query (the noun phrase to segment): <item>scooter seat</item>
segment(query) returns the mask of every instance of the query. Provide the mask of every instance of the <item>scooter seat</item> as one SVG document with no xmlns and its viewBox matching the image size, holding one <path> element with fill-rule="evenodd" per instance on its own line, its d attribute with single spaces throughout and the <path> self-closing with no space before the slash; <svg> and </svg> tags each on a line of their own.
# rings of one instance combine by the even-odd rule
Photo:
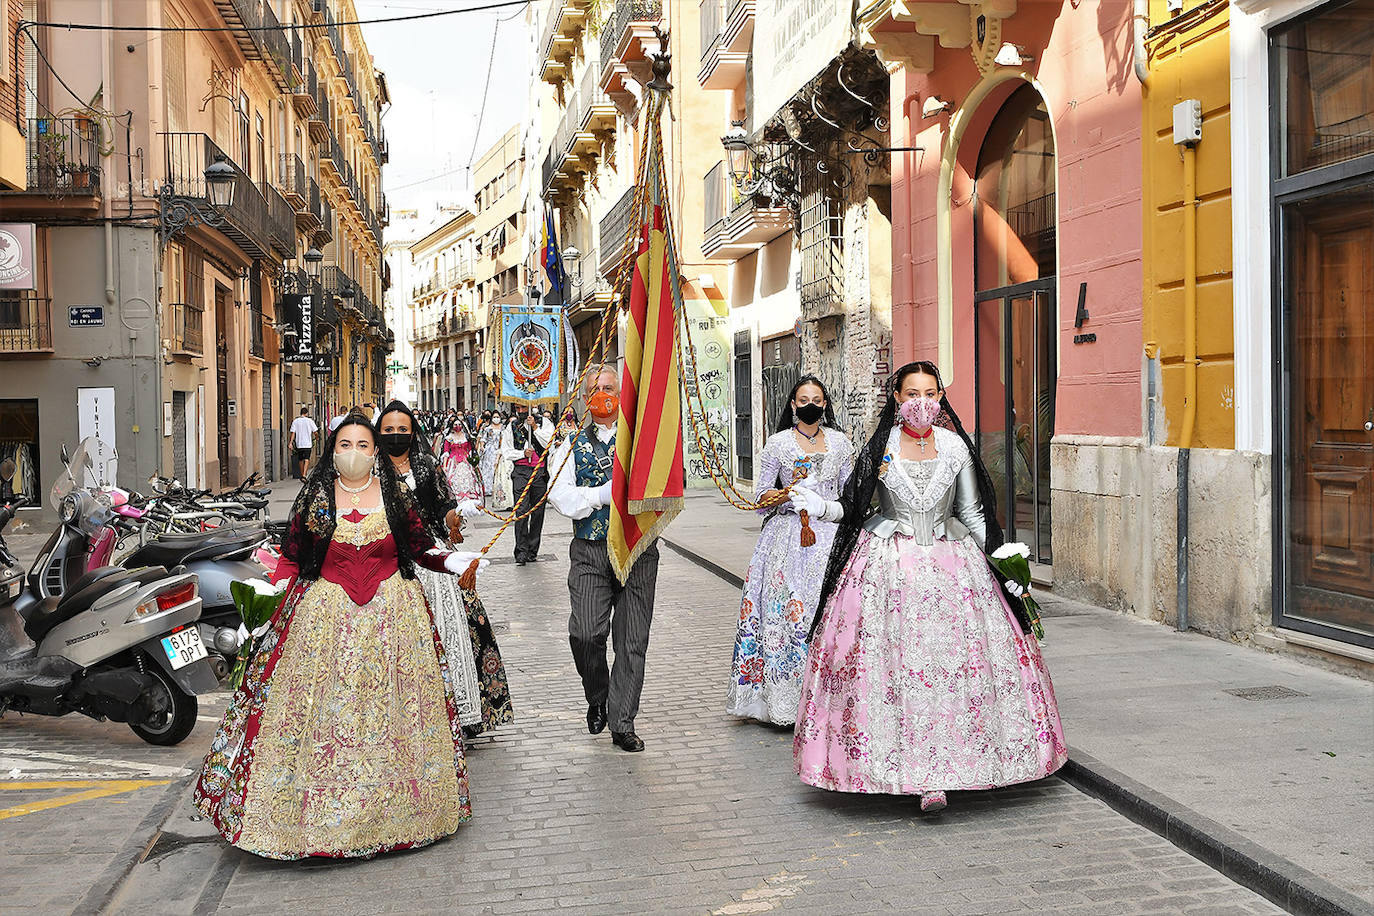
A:
<svg viewBox="0 0 1374 916">
<path fill-rule="evenodd" d="M 261 532 L 257 530 L 246 532 L 240 528 L 235 530 L 214 531 L 185 535 L 163 536 L 140 547 L 127 558 L 124 565 L 159 565 L 169 568 L 184 564 L 194 557 L 202 556 L 206 552 L 217 552 L 232 547 L 241 548 L 262 538 Z"/>
<path fill-rule="evenodd" d="M 76 581 L 62 596 L 46 598 L 29 617 L 24 626 L 25 634 L 36 643 L 41 641 L 53 628 L 87 610 L 100 597 L 126 584 L 143 584 L 168 575 L 166 569 L 160 566 L 144 566 L 138 568 L 104 567 L 91 571 Z"/>
<path fill-rule="evenodd" d="M 241 508 L 226 508 L 222 510 L 227 517 L 244 521 L 250 520 L 256 515 L 256 511 L 252 508 L 245 506 Z"/>
</svg>

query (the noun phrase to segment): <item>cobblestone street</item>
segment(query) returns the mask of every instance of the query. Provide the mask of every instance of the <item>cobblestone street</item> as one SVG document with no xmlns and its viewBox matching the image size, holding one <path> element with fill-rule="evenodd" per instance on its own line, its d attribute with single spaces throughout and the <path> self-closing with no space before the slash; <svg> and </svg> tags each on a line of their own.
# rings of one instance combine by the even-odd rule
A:
<svg viewBox="0 0 1374 916">
<path fill-rule="evenodd" d="M 791 732 L 737 722 L 723 713 L 724 681 L 729 669 L 737 592 L 730 585 L 665 549 L 639 731 L 649 745 L 643 754 L 628 755 L 585 731 L 583 701 L 566 642 L 566 527 L 551 518 L 540 563 L 519 569 L 502 557 L 484 573 L 479 586 L 495 621 L 515 696 L 517 723 L 469 750 L 475 818 L 454 837 L 427 849 L 360 862 L 275 863 L 234 850 L 218 839 L 187 802 L 190 772 L 211 735 L 218 696 L 186 743 L 171 750 L 152 749 L 116 723 L 8 717 L 0 723 L 1 758 L 37 787 L 5 792 L 0 877 L 12 895 L 5 912 L 465 912 L 867 913 L 886 909 L 926 913 L 1277 913 L 1271 904 L 1057 778 L 1008 790 L 955 795 L 941 818 L 922 818 L 913 799 L 837 796 L 803 786 L 791 772 Z M 51 780 L 88 780 L 121 792 L 13 815 L 14 807 L 84 791 Z"/>
</svg>

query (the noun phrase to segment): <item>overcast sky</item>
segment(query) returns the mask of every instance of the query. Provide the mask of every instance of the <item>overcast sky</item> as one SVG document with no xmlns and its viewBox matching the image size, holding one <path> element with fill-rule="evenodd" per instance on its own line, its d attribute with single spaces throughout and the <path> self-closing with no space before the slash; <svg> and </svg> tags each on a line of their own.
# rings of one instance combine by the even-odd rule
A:
<svg viewBox="0 0 1374 916">
<path fill-rule="evenodd" d="M 487 101 L 477 148 L 477 157 L 513 125 L 521 121 L 528 102 L 528 40 L 522 7 L 509 8 L 419 21 L 364 26 L 365 37 L 377 67 L 386 74 L 393 104 L 382 120 L 390 146 L 390 162 L 384 169 L 384 188 L 393 210 L 418 206 L 423 214 L 442 202 L 465 201 L 470 196 L 467 169 L 473 157 L 474 139 L 497 19 L 501 18 Z M 355 0 L 360 20 L 480 5 L 481 0 Z"/>
</svg>

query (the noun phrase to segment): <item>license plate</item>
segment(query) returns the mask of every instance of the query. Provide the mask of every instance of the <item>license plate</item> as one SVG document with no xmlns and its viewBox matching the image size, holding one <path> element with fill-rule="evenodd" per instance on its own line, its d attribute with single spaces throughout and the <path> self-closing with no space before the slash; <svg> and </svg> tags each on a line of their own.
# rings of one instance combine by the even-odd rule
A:
<svg viewBox="0 0 1374 916">
<path fill-rule="evenodd" d="M 163 638 L 161 642 L 173 669 L 179 669 L 193 662 L 207 657 L 207 653 L 199 633 L 195 628 L 187 628 Z"/>
</svg>

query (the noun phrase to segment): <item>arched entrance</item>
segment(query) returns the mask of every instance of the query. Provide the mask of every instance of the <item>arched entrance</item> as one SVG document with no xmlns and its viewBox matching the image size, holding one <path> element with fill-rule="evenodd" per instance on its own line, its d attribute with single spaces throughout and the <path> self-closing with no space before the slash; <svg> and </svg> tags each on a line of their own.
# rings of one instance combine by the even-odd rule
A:
<svg viewBox="0 0 1374 916">
<path fill-rule="evenodd" d="M 1008 540 L 1022 541 L 1030 547 L 1032 562 L 1051 563 L 1050 440 L 1054 431 L 1057 365 L 1056 296 L 1056 164 L 1052 128 L 1044 100 L 1032 85 L 1025 84 L 1010 94 L 995 115 L 980 148 L 975 175 L 974 234 L 977 432 L 979 446 L 998 492 L 998 515 Z"/>
</svg>

